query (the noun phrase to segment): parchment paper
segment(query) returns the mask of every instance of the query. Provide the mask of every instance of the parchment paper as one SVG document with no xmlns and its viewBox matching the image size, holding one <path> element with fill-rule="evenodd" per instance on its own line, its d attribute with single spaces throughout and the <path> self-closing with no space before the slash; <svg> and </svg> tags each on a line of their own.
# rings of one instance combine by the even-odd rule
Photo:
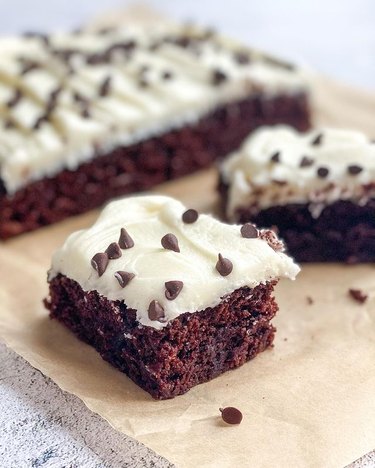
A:
<svg viewBox="0 0 375 468">
<path fill-rule="evenodd" d="M 243 366 L 172 400 L 156 402 L 121 373 L 103 361 L 95 351 L 77 339 L 61 325 L 49 319 L 41 301 L 47 295 L 46 272 L 49 267 L 51 254 L 73 230 L 89 226 L 98 215 L 97 210 L 0 245 L 0 337 L 6 344 L 52 379 L 63 389 L 80 397 L 88 407 L 102 416 L 115 428 L 139 440 L 181 467 L 237 467 L 246 466 L 269 467 L 334 467 L 343 466 L 375 448 L 375 265 L 361 266 L 323 265 L 304 266 L 301 274 L 295 282 L 281 282 L 276 290 L 280 311 L 275 321 L 278 331 L 274 347 Z M 317 76 L 314 91 L 315 122 L 360 128 L 375 138 L 375 96 L 350 89 Z M 189 205 L 203 211 L 211 211 L 215 205 L 216 170 L 211 170 L 159 187 L 156 191 L 173 195 Z M 237 406 L 245 415 L 240 426 L 224 426 L 219 415 L 219 406 Z M 360 305 L 350 299 L 347 292 L 350 287 L 362 288 L 370 295 L 367 303 Z M 308 305 L 307 296 L 311 296 L 315 303 Z"/>
</svg>

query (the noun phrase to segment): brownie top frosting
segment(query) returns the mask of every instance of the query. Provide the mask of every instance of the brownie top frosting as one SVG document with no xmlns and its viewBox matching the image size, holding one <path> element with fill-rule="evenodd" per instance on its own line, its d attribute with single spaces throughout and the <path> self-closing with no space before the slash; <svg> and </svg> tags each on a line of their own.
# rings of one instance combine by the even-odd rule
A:
<svg viewBox="0 0 375 468">
<path fill-rule="evenodd" d="M 315 208 L 316 215 L 320 207 L 341 199 L 363 203 L 375 195 L 375 144 L 365 135 L 358 131 L 330 128 L 315 129 L 303 134 L 286 126 L 260 128 L 248 137 L 238 151 L 228 157 L 221 167 L 223 182 L 229 186 L 227 212 L 228 218 L 235 218 L 236 208 L 252 208 L 260 210 L 276 205 L 283 205 L 291 203 L 308 203 Z"/>
<path fill-rule="evenodd" d="M 29 182 L 55 174 L 64 168 L 75 169 L 79 164 L 119 145 L 128 145 L 194 121 L 220 105 L 258 93 L 270 94 L 299 92 L 306 89 L 305 73 L 290 64 L 233 43 L 210 31 L 189 26 L 157 25 L 151 28 L 131 27 L 93 32 L 59 33 L 48 36 L 30 34 L 25 37 L 0 39 L 0 176 L 9 195 Z"/>
<path fill-rule="evenodd" d="M 228 225 L 220 222 L 209 215 L 200 214 L 193 222 L 185 218 L 186 207 L 178 201 L 164 196 L 138 196 L 111 202 L 104 210 L 91 228 L 73 233 L 53 256 L 49 280 L 60 273 L 78 282 L 85 292 L 95 290 L 110 300 L 122 300 L 131 308 L 137 310 L 137 319 L 141 324 L 159 329 L 182 313 L 193 312 L 218 305 L 224 296 L 238 288 L 246 286 L 253 287 L 261 283 L 282 277 L 294 279 L 300 269 L 282 250 L 283 246 L 272 231 L 266 230 L 260 231 L 247 225 L 242 229 L 240 225 Z"/>
</svg>

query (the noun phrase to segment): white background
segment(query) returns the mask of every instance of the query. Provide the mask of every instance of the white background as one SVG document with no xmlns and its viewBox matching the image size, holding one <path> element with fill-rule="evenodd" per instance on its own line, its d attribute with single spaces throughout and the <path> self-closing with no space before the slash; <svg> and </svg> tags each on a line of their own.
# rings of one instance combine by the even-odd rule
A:
<svg viewBox="0 0 375 468">
<path fill-rule="evenodd" d="M 202 0 L 150 0 L 146 3 L 179 19 L 195 19 L 204 24 L 215 26 L 222 31 L 255 46 L 279 53 L 285 57 L 305 62 L 324 73 L 351 84 L 375 90 L 375 0 Z M 47 31 L 56 29 L 73 28 L 82 24 L 89 18 L 105 10 L 137 3 L 136 1 L 113 0 L 0 0 L 0 33 L 10 33 L 31 30 Z"/>
</svg>

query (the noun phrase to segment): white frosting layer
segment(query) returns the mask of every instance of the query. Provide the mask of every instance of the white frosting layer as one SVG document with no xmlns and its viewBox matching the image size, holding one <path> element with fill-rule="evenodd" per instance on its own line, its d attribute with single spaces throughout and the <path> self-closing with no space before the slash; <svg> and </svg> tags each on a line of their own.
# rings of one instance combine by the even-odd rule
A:
<svg viewBox="0 0 375 468">
<path fill-rule="evenodd" d="M 282 277 L 294 279 L 300 268 L 285 254 L 273 250 L 265 240 L 243 238 L 240 233 L 240 226 L 223 224 L 209 215 L 201 215 L 194 224 L 185 224 L 182 220 L 182 215 L 186 209 L 180 202 L 165 196 L 139 196 L 115 201 L 107 205 L 96 222 L 91 228 L 73 233 L 53 256 L 50 279 L 60 273 L 78 282 L 85 291 L 95 290 L 110 300 L 123 300 L 129 307 L 137 310 L 137 320 L 142 324 L 160 329 L 180 314 L 217 306 L 222 297 L 238 288 L 246 286 L 252 287 L 270 280 Z M 122 257 L 110 261 L 104 274 L 100 277 L 90 264 L 91 259 L 97 252 L 104 252 L 110 243 L 118 241 L 120 232 L 124 226 L 134 242 L 134 247 L 122 251 Z M 148 318 L 148 306 L 153 299 L 159 301 L 165 311 L 166 322 L 153 321 Z M 185 286 L 175 300 L 166 300 L 164 282 L 182 280 Z M 227 277 L 221 276 L 215 268 L 219 253 L 233 262 L 233 270 Z M 162 248 L 161 239 L 166 233 L 172 233 L 178 238 L 180 253 Z M 125 288 L 121 288 L 114 274 L 117 270 L 135 274 L 134 278 Z"/>
<path fill-rule="evenodd" d="M 291 203 L 309 203 L 312 214 L 317 217 L 324 206 L 341 199 L 354 201 L 360 204 L 375 196 L 375 144 L 362 133 L 356 131 L 328 128 L 318 129 L 302 134 L 288 126 L 262 127 L 251 135 L 237 152 L 233 154 L 222 164 L 221 171 L 224 182 L 229 185 L 227 214 L 230 219 L 235 219 L 235 213 L 238 208 L 252 208 L 255 212 L 275 205 L 283 205 Z M 301 165 L 302 157 L 307 157 L 313 163 Z M 323 177 L 318 172 L 320 168 L 328 169 L 328 174 Z M 279 162 L 272 162 L 271 157 L 279 152 Z M 321 134 L 320 142 L 313 144 L 314 140 Z"/>
<path fill-rule="evenodd" d="M 58 34 L 48 37 L 48 44 L 42 38 L 0 38 L 1 61 L 0 66 L 0 176 L 10 194 L 31 181 L 55 174 L 64 168 L 73 169 L 99 152 L 109 151 L 120 144 L 127 145 L 196 120 L 222 104 L 248 96 L 257 90 L 270 97 L 276 93 L 294 93 L 306 89 L 305 72 L 277 63 L 255 51 L 244 49 L 218 36 L 207 36 L 204 30 L 170 25 L 149 30 L 137 28 L 116 29 L 106 34 L 88 32 L 79 34 Z M 45 116 L 52 92 L 60 90 L 53 107 L 47 118 L 35 129 L 35 124 L 39 118 Z M 225 74 L 226 79 L 216 86 L 212 82 L 215 69 Z M 239 63 L 235 54 L 240 50 L 249 56 L 249 63 Z M 21 98 L 14 105 L 8 105 L 17 90 L 21 90 Z M 100 89 L 107 77 L 110 82 L 106 95 L 101 95 Z M 85 104 L 73 97 L 77 93 L 86 100 Z M 81 113 L 86 107 L 90 117 L 86 118 Z M 191 43 L 186 48 L 177 43 L 187 41 Z M 171 73 L 170 79 L 162 79 L 165 72 Z M 31 64 L 36 64 L 34 68 L 26 69 Z"/>
</svg>

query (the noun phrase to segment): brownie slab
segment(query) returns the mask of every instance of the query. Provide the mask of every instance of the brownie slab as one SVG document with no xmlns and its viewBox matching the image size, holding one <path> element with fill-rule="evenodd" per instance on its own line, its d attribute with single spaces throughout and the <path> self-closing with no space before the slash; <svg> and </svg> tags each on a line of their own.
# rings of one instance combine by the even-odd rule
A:
<svg viewBox="0 0 375 468">
<path fill-rule="evenodd" d="M 157 399 L 171 398 L 184 393 L 194 386 L 243 364 L 271 345 L 275 331 L 271 321 L 278 309 L 272 294 L 273 288 L 281 277 L 294 279 L 300 269 L 282 251 L 284 246 L 270 230 L 258 230 L 254 225 L 234 226 L 223 224 L 208 215 L 199 214 L 193 209 L 187 209 L 178 201 L 163 196 L 140 196 L 114 201 L 107 206 L 91 228 L 73 233 L 53 256 L 51 269 L 48 276 L 49 296 L 44 302 L 52 318 L 57 319 L 97 350 L 103 358 L 125 373 L 137 384 Z"/>
</svg>

